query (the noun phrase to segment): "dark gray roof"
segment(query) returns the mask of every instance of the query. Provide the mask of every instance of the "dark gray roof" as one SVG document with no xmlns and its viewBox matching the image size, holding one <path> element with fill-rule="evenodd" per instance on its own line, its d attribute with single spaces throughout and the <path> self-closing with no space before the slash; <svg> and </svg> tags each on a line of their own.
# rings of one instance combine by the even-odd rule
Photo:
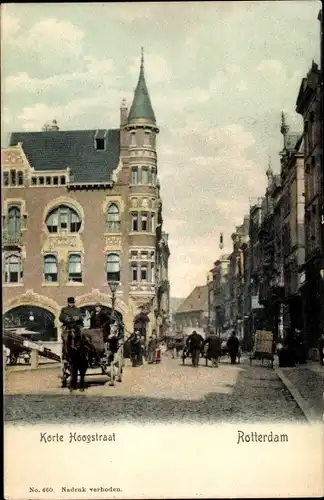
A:
<svg viewBox="0 0 324 500">
<path fill-rule="evenodd" d="M 22 143 L 23 150 L 31 166 L 37 171 L 61 170 L 70 167 L 71 182 L 82 183 L 110 182 L 113 170 L 118 166 L 120 153 L 120 133 L 119 129 L 113 129 L 111 130 L 88 130 L 66 131 L 26 132 L 16 132 L 11 134 L 10 141 L 10 146 L 17 145 L 18 142 Z M 96 150 L 95 137 L 101 138 L 106 137 L 105 150 Z"/>
<path fill-rule="evenodd" d="M 129 112 L 128 119 L 129 121 L 137 119 L 146 119 L 152 121 L 155 125 L 156 121 L 155 116 L 150 99 L 145 79 L 144 70 L 144 63 L 142 58 L 139 77 L 136 89 L 135 88 L 134 98 Z"/>
</svg>

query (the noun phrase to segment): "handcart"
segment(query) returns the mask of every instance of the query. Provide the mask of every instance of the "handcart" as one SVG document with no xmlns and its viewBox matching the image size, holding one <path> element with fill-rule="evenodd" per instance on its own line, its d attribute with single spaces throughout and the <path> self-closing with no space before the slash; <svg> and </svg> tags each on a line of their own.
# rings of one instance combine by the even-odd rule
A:
<svg viewBox="0 0 324 500">
<path fill-rule="evenodd" d="M 255 339 L 253 352 L 249 355 L 250 362 L 250 366 L 252 366 L 252 360 L 261 360 L 263 365 L 264 360 L 268 360 L 273 369 L 274 357 L 274 336 L 273 332 L 257 330 L 255 334 Z"/>
</svg>

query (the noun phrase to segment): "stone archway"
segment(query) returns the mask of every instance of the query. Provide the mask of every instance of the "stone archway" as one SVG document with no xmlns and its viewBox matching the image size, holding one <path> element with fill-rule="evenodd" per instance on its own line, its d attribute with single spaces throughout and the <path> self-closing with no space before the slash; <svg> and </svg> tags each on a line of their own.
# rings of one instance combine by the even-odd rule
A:
<svg viewBox="0 0 324 500">
<path fill-rule="evenodd" d="M 23 305 L 19 305 L 8 310 L 4 314 L 4 328 L 16 328 L 23 336 L 28 337 L 34 340 L 47 341 L 57 341 L 57 328 L 55 314 L 47 309 L 42 307 L 36 306 L 32 304 L 25 304 Z"/>
</svg>

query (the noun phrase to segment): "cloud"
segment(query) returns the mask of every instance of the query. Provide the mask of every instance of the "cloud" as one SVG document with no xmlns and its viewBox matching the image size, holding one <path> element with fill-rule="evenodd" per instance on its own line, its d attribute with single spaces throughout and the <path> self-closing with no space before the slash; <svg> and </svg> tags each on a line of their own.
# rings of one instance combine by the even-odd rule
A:
<svg viewBox="0 0 324 500">
<path fill-rule="evenodd" d="M 154 53 L 145 53 L 145 73 L 148 85 L 155 85 L 162 82 L 168 81 L 172 75 L 170 67 L 166 59 L 162 56 L 158 54 Z M 138 77 L 140 65 L 141 56 L 137 56 L 132 58 L 132 64 L 129 70 L 132 79 L 136 79 Z"/>
<path fill-rule="evenodd" d="M 66 55 L 77 54 L 81 52 L 82 48 L 82 43 L 85 33 L 79 28 L 69 21 L 60 21 L 53 18 L 41 20 L 34 24 L 26 35 L 25 34 L 16 39 L 16 44 L 22 51 L 32 51 L 46 54 L 46 50 L 55 50 L 55 52 L 61 56 Z"/>
<path fill-rule="evenodd" d="M 18 91 L 36 93 L 38 94 L 51 88 L 56 88 L 68 85 L 74 82 L 82 82 L 86 84 L 93 82 L 95 82 L 99 85 L 104 85 L 108 88 L 112 83 L 116 84 L 117 77 L 115 73 L 115 62 L 111 59 L 99 60 L 89 56 L 85 56 L 84 60 L 86 67 L 85 71 L 78 71 L 54 75 L 43 79 L 31 77 L 25 72 L 21 72 L 14 76 L 8 76 L 4 81 L 4 87 L 7 92 L 11 92 Z"/>
<path fill-rule="evenodd" d="M 13 15 L 8 12 L 7 8 L 2 7 L 1 26 L 1 28 L 2 40 L 6 42 L 10 42 L 20 29 L 20 22 L 19 18 Z"/>
</svg>

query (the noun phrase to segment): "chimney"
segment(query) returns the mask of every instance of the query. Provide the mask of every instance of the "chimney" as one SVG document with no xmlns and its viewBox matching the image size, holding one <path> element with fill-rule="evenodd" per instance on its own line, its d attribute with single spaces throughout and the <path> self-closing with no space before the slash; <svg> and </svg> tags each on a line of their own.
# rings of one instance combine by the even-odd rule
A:
<svg viewBox="0 0 324 500">
<path fill-rule="evenodd" d="M 121 127 L 125 126 L 127 124 L 128 118 L 128 111 L 126 103 L 126 101 L 123 97 L 120 108 L 120 123 Z"/>
</svg>

